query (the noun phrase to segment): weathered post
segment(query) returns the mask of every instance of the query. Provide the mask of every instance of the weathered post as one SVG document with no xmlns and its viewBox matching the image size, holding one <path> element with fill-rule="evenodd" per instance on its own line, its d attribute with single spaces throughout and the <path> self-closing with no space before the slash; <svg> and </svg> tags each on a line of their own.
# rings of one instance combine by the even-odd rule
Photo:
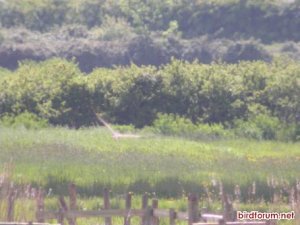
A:
<svg viewBox="0 0 300 225">
<path fill-rule="evenodd" d="M 131 217 L 130 213 L 131 207 L 132 193 L 127 193 L 126 196 L 125 203 L 125 207 L 127 211 L 128 209 L 128 213 L 127 216 L 124 217 L 124 225 L 130 225 L 131 221 Z"/>
<path fill-rule="evenodd" d="M 152 207 L 153 211 L 156 209 L 158 209 L 158 199 L 152 199 Z M 153 214 L 152 219 L 152 223 L 151 221 L 152 225 L 158 225 L 159 223 L 159 218 L 154 216 Z"/>
<path fill-rule="evenodd" d="M 103 192 L 104 208 L 105 209 L 110 209 L 110 204 L 109 195 L 109 191 L 106 187 Z M 105 225 L 110 225 L 112 224 L 111 217 L 105 217 Z"/>
<path fill-rule="evenodd" d="M 65 214 L 67 211 L 68 210 L 67 207 L 66 203 L 63 196 L 60 196 L 58 202 L 59 200 L 59 208 L 58 219 L 57 219 L 59 224 L 63 225 L 64 224 L 64 220 Z"/>
<path fill-rule="evenodd" d="M 37 222 L 42 223 L 46 222 L 45 221 L 44 214 L 44 191 L 40 188 L 38 191 L 36 198 L 36 216 Z"/>
<path fill-rule="evenodd" d="M 223 217 L 225 220 L 226 221 L 235 221 L 236 219 L 236 214 L 233 208 L 233 206 L 227 194 L 223 192 L 222 197 L 223 211 L 224 209 Z"/>
<path fill-rule="evenodd" d="M 191 225 L 194 223 L 199 221 L 199 207 L 198 196 L 195 194 L 189 194 L 188 199 L 188 224 Z"/>
<path fill-rule="evenodd" d="M 68 213 L 69 210 L 66 202 L 63 196 L 60 196 L 59 199 L 60 208 L 59 213 L 60 211 L 59 215 L 60 213 L 59 217 L 62 217 L 59 219 L 62 219 L 62 223 L 65 216 L 67 220 L 69 224 L 70 225 L 72 225 L 72 218 Z"/>
<path fill-rule="evenodd" d="M 174 209 L 170 209 L 169 212 L 169 224 L 171 225 L 175 225 L 175 220 L 177 215 L 176 214 L 175 210 Z"/>
<path fill-rule="evenodd" d="M 147 219 L 148 215 L 148 209 L 147 211 L 148 203 L 148 195 L 145 193 L 142 197 L 142 207 L 141 207 L 145 212 L 141 219 L 141 225 L 148 225 L 146 224 L 148 217 Z"/>
<path fill-rule="evenodd" d="M 71 183 L 72 184 L 69 184 L 69 208 L 72 212 L 73 211 L 77 209 L 77 195 L 76 188 L 75 184 Z M 74 218 L 70 218 L 70 225 L 76 225 L 76 216 L 72 217 Z"/>
</svg>

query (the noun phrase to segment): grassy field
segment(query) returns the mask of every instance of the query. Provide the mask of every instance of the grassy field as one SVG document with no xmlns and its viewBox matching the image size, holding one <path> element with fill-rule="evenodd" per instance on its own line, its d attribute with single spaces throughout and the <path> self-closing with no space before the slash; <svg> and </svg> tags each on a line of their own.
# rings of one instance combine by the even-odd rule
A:
<svg viewBox="0 0 300 225">
<path fill-rule="evenodd" d="M 14 180 L 19 183 L 35 183 L 50 188 L 56 193 L 62 192 L 63 184 L 72 181 L 78 185 L 82 194 L 93 195 L 100 193 L 103 186 L 110 186 L 113 191 L 122 193 L 128 190 L 140 193 L 145 191 L 154 192 L 161 196 L 179 196 L 188 191 L 193 191 L 209 187 L 221 180 L 224 186 L 230 188 L 237 184 L 246 188 L 256 180 L 258 188 L 264 189 L 271 182 L 278 184 L 294 183 L 299 178 L 300 164 L 300 144 L 263 141 L 231 140 L 207 141 L 196 141 L 171 137 L 158 136 L 146 133 L 139 139 L 129 139 L 113 140 L 107 130 L 101 128 L 74 130 L 63 128 L 50 128 L 39 130 L 31 130 L 2 128 L 0 138 L 0 163 L 12 161 L 15 166 L 14 173 Z"/>
<path fill-rule="evenodd" d="M 182 210 L 186 210 L 186 192 L 200 192 L 202 206 L 212 211 L 217 212 L 222 210 L 218 197 L 220 185 L 220 180 L 226 192 L 233 193 L 234 185 L 239 185 L 241 192 L 241 198 L 235 206 L 242 210 L 273 210 L 286 211 L 290 209 L 285 195 L 281 195 L 280 203 L 270 203 L 273 192 L 277 190 L 283 190 L 299 180 L 300 164 L 300 144 L 265 141 L 233 140 L 218 140 L 214 141 L 194 140 L 156 135 L 151 133 L 141 132 L 142 137 L 138 139 L 126 139 L 114 140 L 106 129 L 100 128 L 94 128 L 75 130 L 64 128 L 50 128 L 35 130 L 0 128 L 0 163 L 12 162 L 14 166 L 13 177 L 14 181 L 20 184 L 30 183 L 44 186 L 47 191 L 51 188 L 52 192 L 46 203 L 48 208 L 54 208 L 57 203 L 55 195 L 67 192 L 67 183 L 76 182 L 80 196 L 79 205 L 80 209 L 97 209 L 103 200 L 99 198 L 104 187 L 109 187 L 114 193 L 112 205 L 116 207 L 122 207 L 123 202 L 117 196 L 131 190 L 137 194 L 149 192 L 151 196 L 162 198 L 160 202 L 160 207 L 165 208 L 173 207 Z M 21 202 L 16 205 L 16 216 L 19 221 L 33 217 L 34 200 L 27 203 Z M 256 186 L 254 201 L 248 199 L 249 187 L 253 186 L 254 181 Z M 139 208 L 140 201 L 139 196 L 132 205 Z M 84 224 L 96 222 L 86 220 L 79 223 Z M 283 222 L 282 224 L 293 224 L 293 222 Z"/>
</svg>

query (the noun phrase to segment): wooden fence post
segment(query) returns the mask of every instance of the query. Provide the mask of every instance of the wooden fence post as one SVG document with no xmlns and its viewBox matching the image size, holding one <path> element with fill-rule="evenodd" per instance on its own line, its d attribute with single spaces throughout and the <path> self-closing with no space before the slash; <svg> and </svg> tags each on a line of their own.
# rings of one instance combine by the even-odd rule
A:
<svg viewBox="0 0 300 225">
<path fill-rule="evenodd" d="M 59 221 L 60 219 L 62 223 L 60 224 L 63 224 L 63 220 L 65 216 L 66 212 L 67 214 L 69 210 L 65 200 L 63 196 L 60 196 L 59 198 L 60 208 L 59 213 L 60 211 L 59 215 L 60 213 L 59 217 Z M 71 218 L 68 216 L 66 216 L 67 222 L 68 220 L 69 225 L 72 225 L 72 218 Z"/>
<path fill-rule="evenodd" d="M 14 213 L 14 209 L 15 195 L 15 191 L 13 185 L 9 188 L 9 189 L 7 201 L 7 221 L 13 221 Z"/>
<path fill-rule="evenodd" d="M 235 221 L 236 219 L 236 214 L 233 209 L 233 206 L 230 200 L 229 199 L 228 195 L 224 192 L 223 191 L 222 197 L 223 211 L 224 209 L 223 217 L 225 221 Z"/>
<path fill-rule="evenodd" d="M 142 197 L 142 210 L 147 210 L 148 204 L 148 195 L 145 193 Z M 148 218 L 146 217 L 148 217 L 147 212 L 142 216 L 141 221 L 141 225 L 147 225 L 146 223 Z"/>
<path fill-rule="evenodd" d="M 40 187 L 37 193 L 36 200 L 36 216 L 37 222 L 42 223 L 46 222 L 45 221 L 44 214 L 44 192 Z"/>
<path fill-rule="evenodd" d="M 199 207 L 198 196 L 195 194 L 189 194 L 188 199 L 188 224 L 191 225 L 194 223 L 199 221 Z"/>
<path fill-rule="evenodd" d="M 104 208 L 105 209 L 110 209 L 110 205 L 109 194 L 109 190 L 106 188 L 104 188 L 103 192 Z M 111 217 L 105 217 L 105 225 L 110 225 L 112 224 Z"/>
<path fill-rule="evenodd" d="M 59 211 L 57 220 L 59 224 L 63 225 L 64 224 L 64 220 L 65 214 L 64 216 L 67 207 L 64 199 L 63 196 L 60 196 L 58 202 L 59 200 Z"/>
<path fill-rule="evenodd" d="M 69 184 L 69 202 L 70 200 L 69 204 L 69 208 L 72 212 L 72 210 L 76 210 L 77 208 L 77 195 L 76 188 L 75 184 L 71 183 L 73 184 Z M 74 218 L 70 218 L 70 225 L 76 225 L 76 217 L 72 217 Z"/>
<path fill-rule="evenodd" d="M 176 213 L 174 209 L 170 209 L 169 212 L 169 224 L 171 225 L 175 225 Z"/>
<path fill-rule="evenodd" d="M 153 210 L 158 209 L 158 199 L 153 199 L 152 202 L 152 208 Z M 159 218 L 154 216 L 152 218 L 152 225 L 158 225 L 159 223 Z"/>
<path fill-rule="evenodd" d="M 128 211 L 129 212 L 127 216 L 124 217 L 124 225 L 130 225 L 131 223 L 131 217 L 130 212 L 131 208 L 132 194 L 133 193 L 127 193 L 126 195 L 125 204 L 126 211 L 127 209 Z"/>
</svg>

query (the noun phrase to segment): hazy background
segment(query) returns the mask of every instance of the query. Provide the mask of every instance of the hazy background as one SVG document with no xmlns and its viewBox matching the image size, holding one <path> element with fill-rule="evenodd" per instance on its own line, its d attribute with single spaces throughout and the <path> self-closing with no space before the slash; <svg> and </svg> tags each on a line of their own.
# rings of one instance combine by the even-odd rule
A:
<svg viewBox="0 0 300 225">
<path fill-rule="evenodd" d="M 132 62 L 138 65 L 160 65 L 169 62 L 171 57 L 192 61 L 196 59 L 203 63 L 210 63 L 214 61 L 220 61 L 235 63 L 241 60 L 261 60 L 268 61 L 277 56 L 290 57 L 294 59 L 299 59 L 300 21 L 300 1 L 264 0 L 167 0 L 163 1 L 159 0 L 146 1 L 140 0 L 121 1 L 109 0 L 21 0 L 1 0 L 0 5 L 0 66 L 11 69 L 16 69 L 19 60 L 29 59 L 38 60 L 44 60 L 56 56 L 70 59 L 74 57 L 79 64 L 81 71 L 90 72 L 96 67 L 111 67 L 115 65 L 127 65 Z"/>
</svg>

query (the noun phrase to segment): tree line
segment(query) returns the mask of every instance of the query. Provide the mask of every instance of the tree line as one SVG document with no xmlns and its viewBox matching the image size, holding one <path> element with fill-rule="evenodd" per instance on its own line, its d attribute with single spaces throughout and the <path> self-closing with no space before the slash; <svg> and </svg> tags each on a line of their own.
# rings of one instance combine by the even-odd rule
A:
<svg viewBox="0 0 300 225">
<path fill-rule="evenodd" d="M 130 66 L 110 68 L 97 68 L 88 74 L 82 73 L 74 61 L 56 58 L 42 62 L 24 61 L 16 71 L 0 70 L 0 115 L 2 119 L 14 117 L 27 112 L 31 113 L 45 120 L 54 125 L 66 125 L 72 127 L 90 126 L 96 124 L 95 111 L 99 112 L 112 123 L 125 124 L 131 124 L 138 128 L 160 123 L 155 119 L 170 120 L 160 115 L 172 115 L 176 117 L 188 119 L 192 124 L 222 125 L 225 129 L 238 128 L 243 132 L 251 132 L 251 126 L 257 126 L 266 131 L 266 139 L 275 139 L 274 130 L 282 130 L 282 135 L 294 140 L 299 139 L 299 120 L 300 110 L 299 92 L 300 66 L 297 62 L 288 60 L 278 60 L 268 63 L 262 61 L 248 62 L 241 62 L 236 64 L 214 63 L 209 65 L 196 62 L 192 63 L 173 59 L 170 63 L 159 67 L 130 65 Z"/>
<path fill-rule="evenodd" d="M 30 0 L 24 0 L 21 2 L 17 0 L 0 1 L 0 16 L 1 26 L 7 28 L 23 26 L 31 30 L 42 31 L 50 30 L 55 27 L 62 26 L 68 24 L 79 24 L 89 27 L 87 28 L 99 27 L 106 24 L 108 18 L 112 18 L 124 21 L 138 33 L 142 33 L 161 30 L 165 31 L 175 29 L 182 33 L 183 37 L 188 38 L 197 37 L 206 34 L 211 34 L 217 37 L 246 38 L 253 37 L 261 40 L 265 43 L 275 41 L 279 42 L 288 40 L 293 41 L 300 41 L 299 24 L 299 1 L 294 1 L 290 4 L 280 0 L 262 0 L 258 1 L 248 0 L 212 0 L 208 1 L 188 0 L 175 0 L 163 1 L 155 0 L 151 1 L 133 0 L 124 0 L 120 1 L 106 0 L 89 0 L 85 1 L 73 0 L 38 0 L 34 1 Z"/>
<path fill-rule="evenodd" d="M 54 57 L 58 57 L 70 59 L 74 58 L 83 72 L 91 72 L 94 68 L 101 67 L 108 67 L 112 68 L 115 65 L 129 65 L 132 63 L 139 65 L 150 65 L 159 66 L 170 62 L 172 57 L 183 60 L 192 61 L 197 60 L 203 63 L 210 63 L 216 61 L 221 61 L 231 63 L 235 63 L 241 60 L 246 60 L 250 61 L 257 60 L 271 61 L 273 56 L 263 45 L 254 40 L 241 40 L 237 41 L 226 39 L 221 39 L 211 40 L 207 37 L 201 37 L 187 41 L 181 38 L 172 35 L 168 36 L 163 36 L 159 34 L 140 35 L 132 34 L 125 37 L 119 36 L 111 40 L 103 40 L 96 37 L 94 33 L 81 26 L 76 25 L 68 27 L 64 27 L 54 32 L 46 33 L 39 33 L 30 31 L 22 28 L 10 30 L 6 30 L 2 44 L 0 44 L 0 66 L 5 67 L 12 70 L 18 68 L 18 62 L 27 59 L 38 61 L 42 61 Z M 107 31 L 112 33 L 112 30 Z"/>
<path fill-rule="evenodd" d="M 243 60 L 263 60 L 268 62 L 278 55 L 292 58 L 296 60 L 300 59 L 300 48 L 299 43 L 300 37 L 298 12 L 300 6 L 298 1 L 288 4 L 278 0 L 255 1 L 251 0 L 215 0 L 207 1 L 187 0 L 153 1 L 131 0 L 116 1 L 110 0 L 89 0 L 85 1 L 73 0 L 65 0 L 61 1 L 53 0 L 25 0 L 21 2 L 17 0 L 0 1 L 0 66 L 16 70 L 19 61 L 26 59 L 40 61 L 54 57 L 58 57 L 70 59 L 75 58 L 83 72 L 90 72 L 97 67 L 112 67 L 116 65 L 129 65 L 133 63 L 139 65 L 153 65 L 157 66 L 171 62 L 172 57 L 182 60 L 192 61 L 196 59 L 203 63 L 210 63 L 218 61 L 233 63 Z"/>
</svg>

